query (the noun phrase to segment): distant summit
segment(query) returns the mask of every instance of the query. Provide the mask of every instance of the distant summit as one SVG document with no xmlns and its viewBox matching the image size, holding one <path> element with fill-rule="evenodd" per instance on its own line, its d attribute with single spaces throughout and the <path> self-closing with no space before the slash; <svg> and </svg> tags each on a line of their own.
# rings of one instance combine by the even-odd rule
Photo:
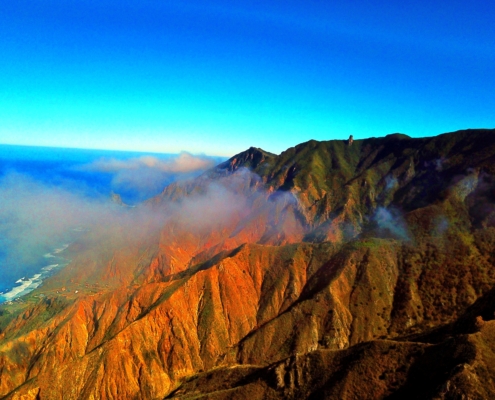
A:
<svg viewBox="0 0 495 400">
<path fill-rule="evenodd" d="M 272 153 L 267 152 L 259 148 L 251 147 L 249 149 L 236 155 L 232 157 L 228 160 L 218 166 L 217 168 L 227 170 L 232 172 L 242 167 L 250 168 L 251 169 L 255 169 L 263 163 L 272 159 L 276 157 L 276 155 Z"/>
<path fill-rule="evenodd" d="M 411 139 L 411 137 L 405 134 L 399 133 L 392 133 L 394 134 L 389 134 L 385 136 L 385 138 L 392 139 L 400 140 L 407 139 Z"/>
<path fill-rule="evenodd" d="M 111 201 L 116 204 L 122 206 L 124 206 L 125 205 L 123 201 L 122 200 L 121 195 L 116 193 L 112 191 L 110 197 L 111 195 Z"/>
<path fill-rule="evenodd" d="M 133 208 L 136 206 L 132 206 L 125 203 L 124 202 L 121 197 L 121 195 L 112 191 L 110 195 L 110 198 L 113 203 L 123 207 L 128 207 Z"/>
</svg>

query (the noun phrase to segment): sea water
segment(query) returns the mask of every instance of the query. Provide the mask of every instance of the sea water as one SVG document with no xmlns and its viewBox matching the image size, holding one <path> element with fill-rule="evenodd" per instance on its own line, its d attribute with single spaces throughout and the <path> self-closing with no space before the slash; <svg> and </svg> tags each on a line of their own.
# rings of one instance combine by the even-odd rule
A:
<svg viewBox="0 0 495 400">
<path fill-rule="evenodd" d="M 0 291 L 0 303 L 5 302 L 13 301 L 37 288 L 42 284 L 43 280 L 56 273 L 59 269 L 64 267 L 69 264 L 70 260 L 64 257 L 63 253 L 68 247 L 70 243 L 66 243 L 54 248 L 52 251 L 45 254 L 41 257 L 38 262 L 28 266 L 27 270 L 35 270 L 40 271 L 29 276 L 23 276 L 16 280 L 13 287 L 6 279 L 4 281 Z"/>
</svg>

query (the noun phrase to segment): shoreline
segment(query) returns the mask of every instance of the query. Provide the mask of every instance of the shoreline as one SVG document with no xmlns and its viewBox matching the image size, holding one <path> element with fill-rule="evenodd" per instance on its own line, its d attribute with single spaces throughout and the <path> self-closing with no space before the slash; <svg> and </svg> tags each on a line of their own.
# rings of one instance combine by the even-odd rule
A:
<svg viewBox="0 0 495 400">
<path fill-rule="evenodd" d="M 42 257 L 46 259 L 60 259 L 59 263 L 55 261 L 52 263 L 41 267 L 40 270 L 28 278 L 25 276 L 15 281 L 16 286 L 14 286 L 0 294 L 0 304 L 11 304 L 19 300 L 23 296 L 40 287 L 45 279 L 53 275 L 55 271 L 66 267 L 71 261 L 60 255 L 62 253 L 69 247 L 70 243 L 66 243 L 61 246 L 58 246 L 50 252 L 43 255 Z"/>
</svg>

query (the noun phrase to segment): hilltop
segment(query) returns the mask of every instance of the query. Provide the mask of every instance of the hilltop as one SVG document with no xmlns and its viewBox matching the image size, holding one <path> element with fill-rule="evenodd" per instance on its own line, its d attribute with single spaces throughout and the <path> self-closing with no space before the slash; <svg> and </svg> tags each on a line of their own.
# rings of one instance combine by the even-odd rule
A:
<svg viewBox="0 0 495 400">
<path fill-rule="evenodd" d="M 72 263 L 31 294 L 22 305 L 0 307 L 0 395 L 7 399 L 134 398 L 261 398 L 456 398 L 462 395 L 487 399 L 495 394 L 494 316 L 495 266 L 495 130 L 465 130 L 417 140 L 401 134 L 355 141 L 308 141 L 277 155 L 252 147 L 192 180 L 170 184 L 162 193 L 129 213 L 145 212 L 154 216 L 147 224 L 90 233 L 69 248 Z"/>
</svg>

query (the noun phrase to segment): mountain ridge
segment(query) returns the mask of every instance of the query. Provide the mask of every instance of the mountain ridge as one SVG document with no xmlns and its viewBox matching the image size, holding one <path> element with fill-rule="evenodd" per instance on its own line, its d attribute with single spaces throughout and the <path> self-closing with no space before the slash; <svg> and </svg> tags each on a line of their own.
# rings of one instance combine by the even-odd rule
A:
<svg viewBox="0 0 495 400">
<path fill-rule="evenodd" d="M 495 223 L 494 190 L 495 130 L 472 130 L 419 139 L 396 135 L 353 141 L 305 142 L 276 156 L 253 147 L 191 181 L 172 184 L 146 204 L 159 221 L 149 229 L 128 228 L 99 237 L 93 232 L 70 248 L 72 263 L 34 292 L 15 316 L 3 305 L 0 320 L 0 396 L 7 398 L 153 398 L 178 397 L 233 398 L 237 396 L 303 398 L 319 395 L 337 399 L 339 394 L 372 398 L 404 396 L 424 374 L 417 365 L 441 371 L 433 375 L 423 392 L 414 389 L 417 396 L 452 398 L 457 393 L 479 396 L 495 393 L 491 379 L 480 389 L 468 382 L 492 377 L 495 365 L 477 355 L 494 340 L 492 294 L 495 283 Z M 453 348 L 469 350 L 465 358 L 448 356 Z M 54 293 L 61 286 L 68 287 L 64 293 Z M 236 379 L 222 378 L 221 370 Z M 366 380 L 360 367 L 371 373 Z M 316 359 L 321 368 L 311 368 Z"/>
</svg>

